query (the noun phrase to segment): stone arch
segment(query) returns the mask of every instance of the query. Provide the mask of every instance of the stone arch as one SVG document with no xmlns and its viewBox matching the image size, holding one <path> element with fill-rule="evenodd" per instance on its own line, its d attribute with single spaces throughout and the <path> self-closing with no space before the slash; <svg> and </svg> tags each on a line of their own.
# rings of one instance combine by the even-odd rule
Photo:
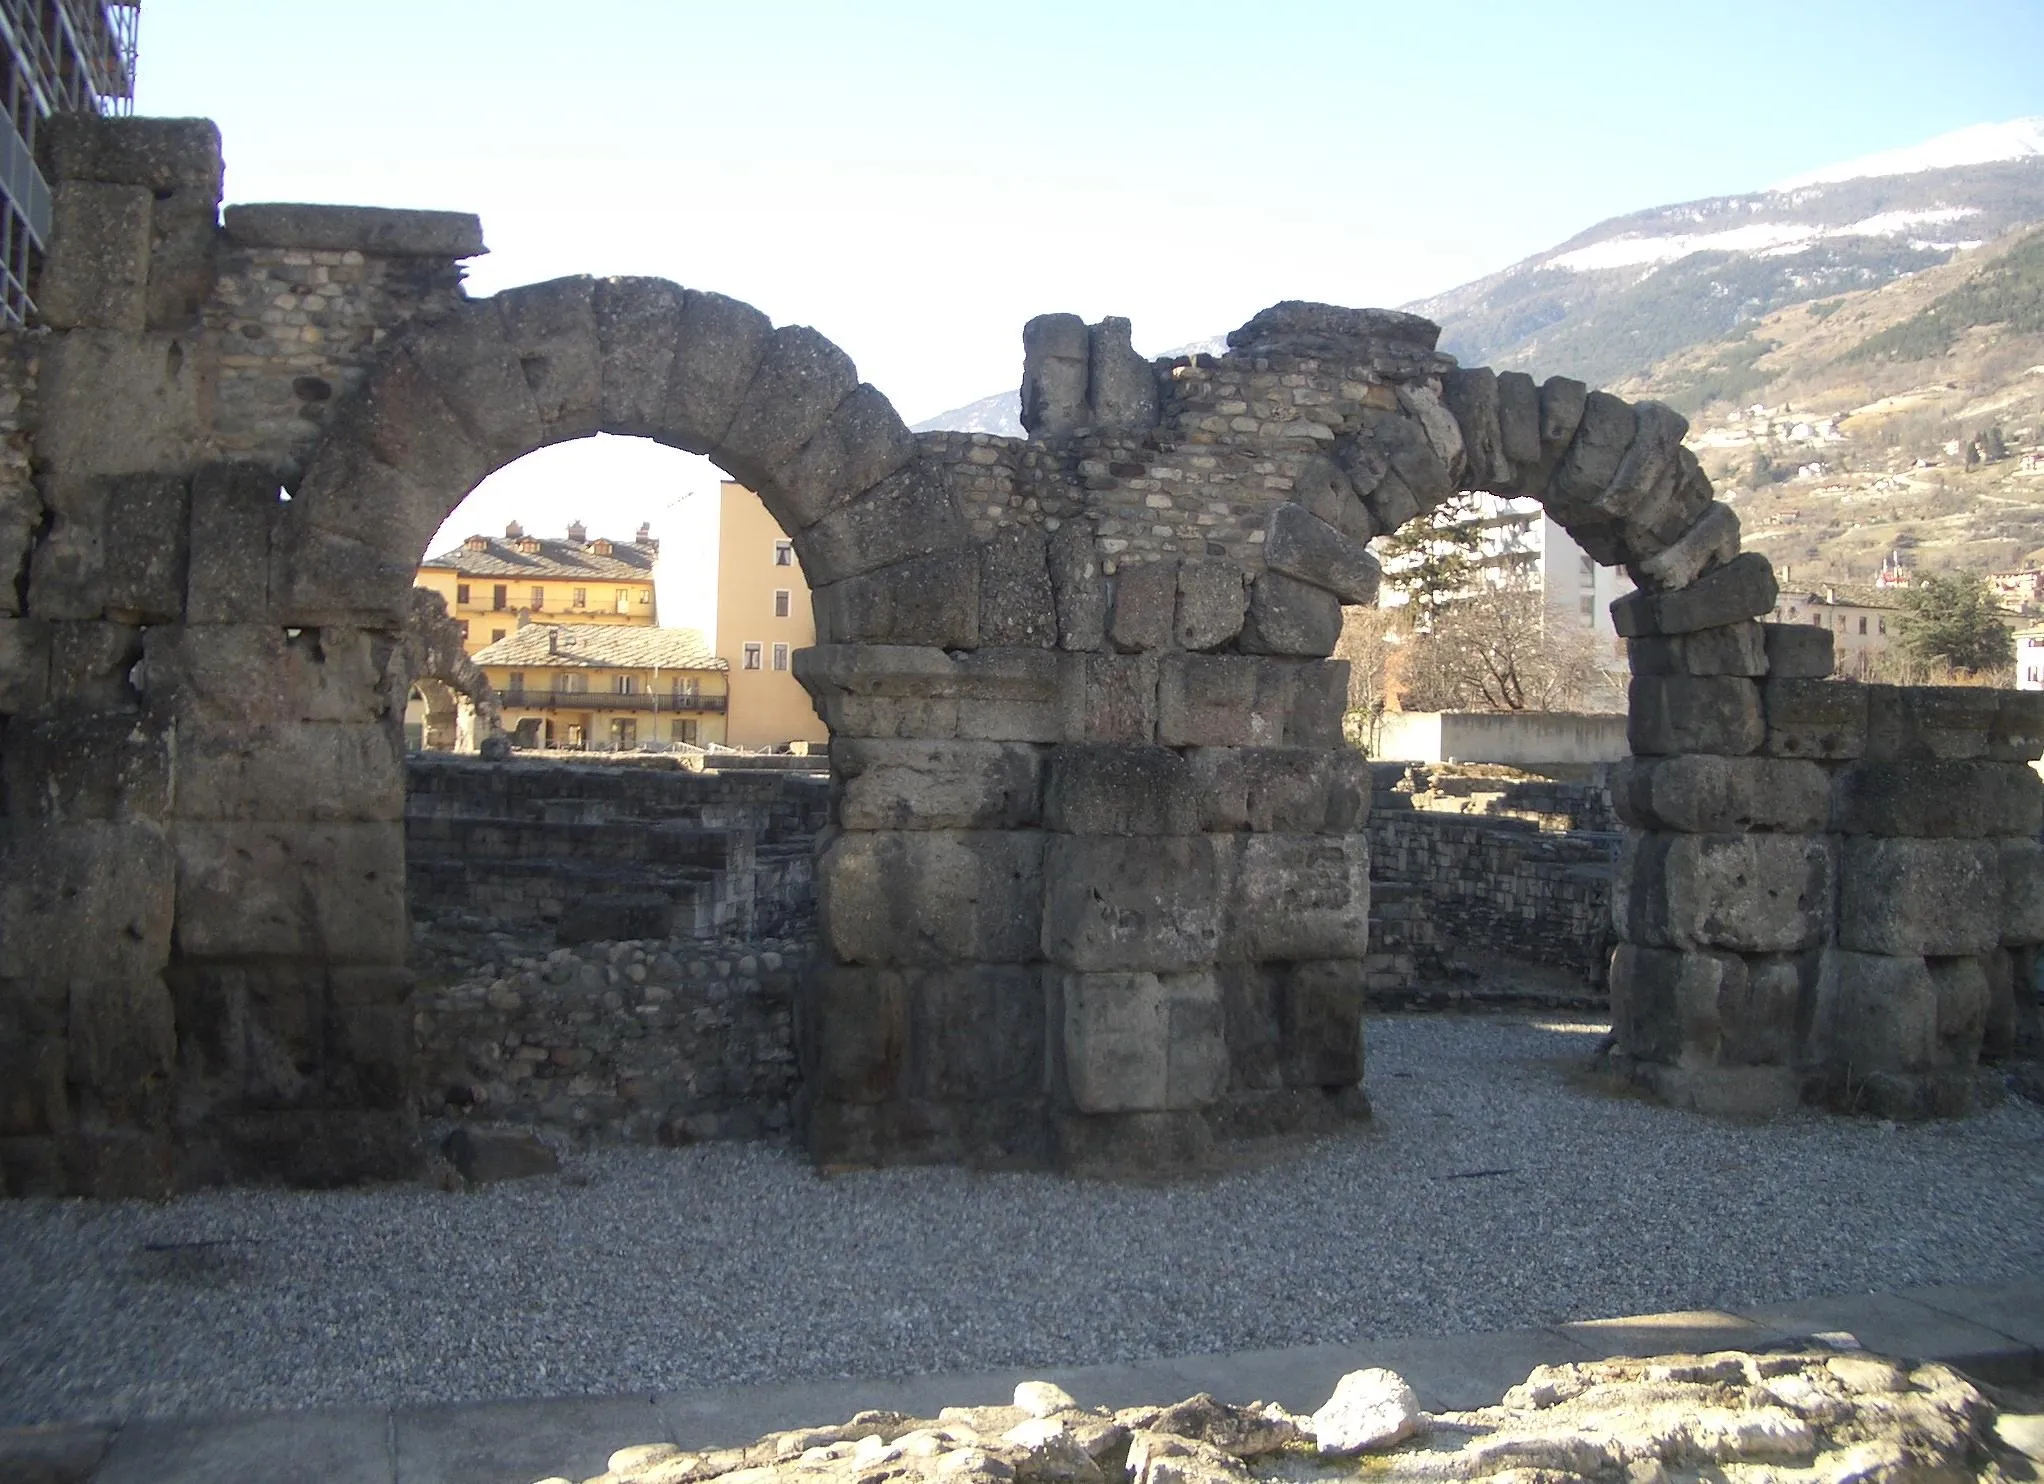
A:
<svg viewBox="0 0 2044 1484">
<path fill-rule="evenodd" d="M 449 616 L 442 596 L 424 588 L 413 588 L 410 597 L 411 609 L 405 632 L 402 656 L 413 688 L 420 692 L 426 704 L 424 746 L 430 750 L 470 750 L 503 733 L 500 702 L 484 673 L 465 653 L 459 628 Z M 462 716 L 462 700 L 468 702 L 468 716 Z"/>
<path fill-rule="evenodd" d="M 969 540 L 941 478 L 916 458 L 916 443 L 882 393 L 859 381 L 851 358 L 811 328 L 773 325 L 763 313 L 738 301 L 656 279 L 574 277 L 508 290 L 490 299 L 458 302 L 446 315 L 403 326 L 305 461 L 280 532 L 275 603 L 288 621 L 382 626 L 401 616 L 412 569 L 432 531 L 488 473 L 541 447 L 598 433 L 641 436 L 712 460 L 755 491 L 794 541 L 813 589 L 822 588 L 907 560 L 956 549 Z"/>
</svg>

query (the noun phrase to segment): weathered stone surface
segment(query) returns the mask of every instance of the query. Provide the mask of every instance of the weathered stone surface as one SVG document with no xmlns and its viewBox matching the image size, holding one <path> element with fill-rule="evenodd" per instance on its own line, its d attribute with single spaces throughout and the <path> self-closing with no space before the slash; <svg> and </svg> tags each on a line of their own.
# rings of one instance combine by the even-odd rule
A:
<svg viewBox="0 0 2044 1484">
<path fill-rule="evenodd" d="M 1766 737 L 1759 687 L 1749 680 L 1734 676 L 1636 675 L 1630 683 L 1628 735 L 1633 753 L 1644 755 L 1708 753 L 1738 756 L 1756 751 Z"/>
<path fill-rule="evenodd" d="M 1868 759 L 1841 768 L 1836 774 L 1832 829 L 1844 834 L 1920 837 L 2036 836 L 2044 824 L 2044 781 L 2026 764 L 1983 761 L 1879 761 Z"/>
<path fill-rule="evenodd" d="M 1042 967 L 975 964 L 925 970 L 913 975 L 910 999 L 909 1095 L 939 1102 L 1006 1103 L 1043 1097 L 1047 1000 Z"/>
<path fill-rule="evenodd" d="M 888 477 L 871 490 L 792 536 L 806 578 L 813 586 L 827 584 L 914 557 L 954 549 L 964 543 L 965 534 L 940 471 L 919 461 Z"/>
<path fill-rule="evenodd" d="M 126 711 L 92 711 L 67 706 L 16 719 L 8 728 L 0 770 L 15 827 L 113 819 L 161 820 L 171 798 L 171 743 L 160 726 Z"/>
<path fill-rule="evenodd" d="M 1627 638 L 1648 634 L 1680 634 L 1739 622 L 1771 611 L 1779 591 L 1770 563 L 1758 552 L 1747 552 L 1708 572 L 1686 587 L 1662 594 L 1639 590 L 1614 600 L 1610 608 L 1617 631 Z"/>
<path fill-rule="evenodd" d="M 1300 835 L 1247 833 L 1237 840 L 1232 887 L 1228 899 L 1228 949 L 1233 955 L 1259 961 L 1360 959 L 1368 948 L 1369 887 L 1369 841 L 1362 834 Z"/>
<path fill-rule="evenodd" d="M 1061 976 L 1061 1051 L 1067 1089 L 1073 1106 L 1084 1114 L 1196 1108 L 1214 1100 L 1226 1089 L 1228 1065 L 1219 992 L 1211 972 L 1138 972 L 1072 972 Z"/>
<path fill-rule="evenodd" d="M 1094 651 L 1105 647 L 1109 600 L 1109 580 L 1101 570 L 1092 532 L 1084 522 L 1066 521 L 1047 540 L 1047 561 L 1055 605 L 1059 648 L 1074 651 Z"/>
<path fill-rule="evenodd" d="M 1844 949 L 1867 953 L 1946 956 L 1984 954 L 2000 945 L 2003 892 L 1997 841 L 1851 838 L 1844 840 L 1840 865 L 1837 943 Z"/>
<path fill-rule="evenodd" d="M 831 763 L 843 786 L 836 808 L 839 825 L 848 830 L 962 830 L 1030 828 L 1041 818 L 1041 751 L 1029 745 L 997 742 L 842 738 L 832 741 Z"/>
<path fill-rule="evenodd" d="M 1530 376 L 1523 372 L 1508 371 L 1498 373 L 1496 382 L 1499 451 L 1514 470 L 1508 488 L 1515 493 L 1526 489 L 1524 479 L 1527 471 L 1540 462 L 1542 454 L 1540 392 Z"/>
<path fill-rule="evenodd" d="M 1797 952 L 1825 942 L 1831 926 L 1832 860 L 1823 838 L 1791 835 L 1631 835 L 1627 837 L 1613 885 L 1613 919 L 1626 941 L 1650 946 L 1760 953 Z"/>
<path fill-rule="evenodd" d="M 1416 422 L 1451 483 L 1459 486 L 1467 464 L 1465 445 L 1460 427 L 1439 396 L 1426 382 L 1400 382 L 1395 387 L 1398 405 Z"/>
<path fill-rule="evenodd" d="M 768 474 L 762 497 L 786 529 L 802 529 L 905 467 L 914 457 L 916 443 L 887 398 L 873 386 L 862 383 L 840 402 L 821 427 L 799 451 Z"/>
<path fill-rule="evenodd" d="M 147 321 L 147 281 L 151 241 L 152 194 L 148 187 L 75 180 L 58 182 L 53 193 L 53 215 L 47 256 L 36 289 L 37 317 L 55 329 L 87 328 L 141 332 Z"/>
<path fill-rule="evenodd" d="M 2003 890 L 2001 917 L 2001 942 L 2006 945 L 2027 947 L 2044 943 L 2044 847 L 2034 838 L 2001 840 L 1999 847 L 1999 866 Z"/>
<path fill-rule="evenodd" d="M 15 828 L 0 838 L 0 979 L 64 986 L 74 982 L 145 984 L 161 973 L 169 957 L 174 917 L 172 852 L 161 825 L 147 820 L 73 822 L 47 829 Z"/>
<path fill-rule="evenodd" d="M 52 339 L 42 354 L 40 383 L 41 425 L 35 442 L 39 460 L 58 476 L 152 472 L 188 467 L 205 442 L 198 411 L 204 374 L 195 345 L 179 335 L 150 333 L 138 336 L 117 331 L 76 330 Z M 120 417 L 107 417 L 108 408 L 120 408 Z"/>
<path fill-rule="evenodd" d="M 1045 766 L 1044 823 L 1047 829 L 1080 835 L 1189 835 L 1201 832 L 1204 823 L 1200 782 L 1189 760 L 1172 749 L 1155 746 L 1069 744 L 1051 749 Z"/>
<path fill-rule="evenodd" d="M 1454 478 L 1416 417 L 1404 411 L 1391 412 L 1365 408 L 1358 437 L 1389 470 L 1367 498 L 1380 529 L 1394 529 L 1412 516 L 1397 514 L 1408 500 L 1414 514 L 1430 512 L 1455 492 Z M 1345 458 L 1339 445 L 1334 454 L 1354 480 L 1357 466 L 1354 457 Z"/>
<path fill-rule="evenodd" d="M 1750 621 L 1681 635 L 1645 636 L 1625 640 L 1630 663 L 1634 675 L 1762 676 L 1770 673 L 1761 625 Z"/>
<path fill-rule="evenodd" d="M 1188 560 L 1179 563 L 1177 602 L 1173 638 L 1178 647 L 1190 650 L 1217 649 L 1241 633 L 1248 602 L 1243 573 L 1229 562 Z"/>
<path fill-rule="evenodd" d="M 1639 425 L 1634 406 L 1606 392 L 1588 392 L 1575 434 L 1551 476 L 1544 500 L 1551 514 L 1573 532 L 1579 524 L 1599 525 L 1611 523 L 1598 508 L 1598 501 L 1611 486 Z"/>
<path fill-rule="evenodd" d="M 42 138 L 52 179 L 101 181 L 149 188 L 159 192 L 193 188 L 218 200 L 224 175 L 219 131 L 212 120 L 200 118 L 115 117 L 59 113 L 44 121 Z"/>
<path fill-rule="evenodd" d="M 1349 660 L 1306 660 L 1285 662 L 1285 720 L 1282 741 L 1287 747 L 1333 748 L 1346 746 L 1343 729 L 1351 675 Z"/>
<path fill-rule="evenodd" d="M 1459 426 L 1467 461 L 1464 477 L 1473 489 L 1504 491 L 1512 489 L 1514 470 L 1503 448 L 1497 374 L 1486 367 L 1452 371 L 1442 378 L 1442 398 Z"/>
<path fill-rule="evenodd" d="M 1809 834 L 1826 829 L 1830 805 L 1830 780 L 1818 764 L 1797 760 L 1688 754 L 1662 757 L 1635 757 L 1616 764 L 1608 780 L 1612 802 L 1621 819 L 1637 828 L 1699 834 L 1725 834 L 1756 830 Z"/>
<path fill-rule="evenodd" d="M 1740 551 L 1741 528 L 1738 517 L 1731 507 L 1712 500 L 1683 534 L 1661 551 L 1638 562 L 1632 574 L 1641 587 L 1665 591 L 1685 588 L 1708 571 L 1731 561 Z"/>
<path fill-rule="evenodd" d="M 776 485 L 774 474 L 825 428 L 835 411 L 859 385 L 856 367 L 847 354 L 808 326 L 788 326 L 774 331 L 748 389 L 714 450 L 718 460 L 733 476 L 757 489 Z"/>
<path fill-rule="evenodd" d="M 1280 355 L 1366 362 L 1386 344 L 1430 353 L 1439 340 L 1440 327 L 1418 316 L 1394 310 L 1350 308 L 1290 299 L 1264 309 L 1226 337 L 1230 350 L 1247 357 Z"/>
<path fill-rule="evenodd" d="M 1107 317 L 1089 328 L 1089 376 L 1087 390 L 1088 423 L 1100 432 L 1141 433 L 1156 427 L 1158 419 L 1159 397 L 1156 375 L 1151 363 L 1131 348 L 1131 321 L 1120 317 Z"/>
<path fill-rule="evenodd" d="M 1285 968 L 1276 994 L 1276 1044 L 1278 1079 L 1286 1087 L 1319 1090 L 1354 1088 L 1362 1082 L 1365 1069 L 1365 972 L 1361 959 L 1295 962 Z"/>
<path fill-rule="evenodd" d="M 1020 527 L 1000 532 L 980 546 L 978 556 L 980 568 L 978 642 L 989 645 L 1055 647 L 1058 639 L 1054 594 L 1047 561 L 1046 538 L 1039 532 Z"/>
<path fill-rule="evenodd" d="M 416 380 L 431 385 L 453 414 L 470 441 L 500 463 L 512 461 L 548 441 L 548 429 L 503 312 L 497 302 L 481 301 L 461 303 L 452 314 L 436 320 L 428 327 L 408 325 L 393 353 L 409 360 Z"/>
<path fill-rule="evenodd" d="M 175 776 L 175 817 L 186 820 L 233 821 L 400 821 L 403 817 L 404 783 L 400 738 L 391 727 L 379 722 L 247 722 L 210 723 L 190 718 L 176 727 Z"/>
<path fill-rule="evenodd" d="M 0 715 L 23 712 L 43 704 L 49 693 L 50 667 L 50 626 L 35 619 L 0 616 Z"/>
<path fill-rule="evenodd" d="M 1358 493 L 1348 473 L 1331 458 L 1316 458 L 1309 461 L 1294 479 L 1293 496 L 1300 506 L 1354 542 L 1367 543 L 1381 532 L 1370 510 Z"/>
<path fill-rule="evenodd" d="M 1861 756 L 1866 747 L 1867 713 L 1866 688 L 1857 682 L 1771 678 L 1760 687 L 1766 726 L 1765 751 L 1771 756 L 1818 759 L 1849 759 Z"/>
<path fill-rule="evenodd" d="M 1336 751 L 1299 747 L 1197 747 L 1186 753 L 1202 806 L 1203 829 L 1216 832 L 1243 830 L 1289 833 L 1345 833 L 1362 828 L 1368 814 L 1372 789 L 1368 760 L 1351 748 Z"/>
<path fill-rule="evenodd" d="M 1382 568 L 1367 550 L 1297 504 L 1289 503 L 1274 507 L 1267 528 L 1264 557 L 1269 569 L 1324 589 L 1350 604 L 1367 606 L 1376 604 Z"/>
<path fill-rule="evenodd" d="M 1912 687 L 1870 685 L 1866 687 L 1868 710 L 1866 756 L 1873 760 L 1970 759 L 1986 755 L 1990 730 L 1995 728 L 2000 701 L 1993 688 L 1972 686 Z"/>
<path fill-rule="evenodd" d="M 1174 971 L 1200 968 L 1213 962 L 1220 945 L 1226 872 L 1212 836 L 1140 837 L 1049 835 L 1043 863 L 1042 954 L 1053 962 L 1080 971 Z"/>
<path fill-rule="evenodd" d="M 441 1153 L 468 1184 L 474 1185 L 534 1177 L 559 1171 L 559 1160 L 551 1148 L 536 1136 L 524 1131 L 457 1128 L 442 1141 Z"/>
<path fill-rule="evenodd" d="M 910 979 L 900 970 L 851 967 L 823 963 L 805 977 L 796 1001 L 796 1042 L 805 1082 L 818 1099 L 861 1105 L 879 1104 L 901 1094 L 905 1078 L 910 1028 Z"/>
<path fill-rule="evenodd" d="M 769 317 L 751 306 L 717 293 L 689 290 L 678 329 L 679 341 L 667 372 L 665 404 L 658 420 L 661 440 L 697 453 L 714 453 L 743 404 L 775 335 Z M 787 530 L 796 530 L 796 523 L 774 511 Z M 804 559 L 812 582 L 820 579 Z"/>
<path fill-rule="evenodd" d="M 600 424 L 605 432 L 638 436 L 655 436 L 663 432 L 670 373 L 681 337 L 687 291 L 666 279 L 638 276 L 603 277 L 595 282 L 591 304 L 598 362 Z M 762 484 L 760 467 L 744 459 L 744 473 L 737 476 L 755 488 Z"/>
<path fill-rule="evenodd" d="M 1245 653 L 1319 658 L 1331 654 L 1340 636 L 1342 622 L 1340 598 L 1323 587 L 1267 570 L 1251 583 L 1247 611 L 1238 644 Z"/>
<path fill-rule="evenodd" d="M 1311 1416 L 1309 1426 L 1320 1455 L 1344 1457 L 1393 1446 L 1427 1429 L 1427 1420 L 1411 1387 L 1393 1371 L 1371 1367 L 1344 1374 L 1327 1402 Z"/>
<path fill-rule="evenodd" d="M 190 503 L 188 482 L 180 475 L 153 474 L 112 476 L 105 480 L 102 594 L 108 615 L 132 622 L 170 622 L 183 616 L 187 585 L 187 561 Z"/>
<path fill-rule="evenodd" d="M 1271 746 L 1286 743 L 1286 725 L 1291 704 L 1291 675 L 1279 661 L 1244 655 L 1171 655 L 1164 657 L 1157 695 L 1157 740 L 1167 746 Z"/>
<path fill-rule="evenodd" d="M 585 275 L 515 287 L 490 300 L 502 322 L 504 341 L 516 359 L 542 425 L 546 442 L 560 442 L 598 432 L 602 422 L 602 367 L 594 314 L 596 280 Z"/>
<path fill-rule="evenodd" d="M 1659 402 L 1643 401 L 1632 405 L 1636 422 L 1633 436 L 1606 488 L 1593 502 L 1599 514 L 1620 525 L 1624 547 L 1642 559 L 1659 551 L 1688 525 L 1683 520 L 1665 537 L 1659 534 L 1676 515 L 1681 503 L 1675 493 L 1682 471 L 1678 455 L 1689 426 L 1684 418 Z"/>
<path fill-rule="evenodd" d="M 1048 439 L 1065 438 L 1084 424 L 1088 415 L 1086 396 L 1090 373 L 1090 333 L 1079 315 L 1061 313 L 1035 316 L 1023 328 L 1024 359 L 1019 418 L 1031 437 Z"/>
<path fill-rule="evenodd" d="M 963 550 L 916 557 L 812 589 L 818 642 L 833 644 L 873 643 L 971 650 L 982 642 L 984 554 Z"/>
<path fill-rule="evenodd" d="M 1814 999 L 1809 1051 L 1811 1061 L 1860 1078 L 1877 1071 L 1917 1072 L 1931 1067 L 1937 1051 L 1938 988 L 1921 956 L 1827 948 L 1822 952 Z"/>
<path fill-rule="evenodd" d="M 319 251 L 359 251 L 380 256 L 464 259 L 486 253 L 480 219 L 471 213 L 288 203 L 230 205 L 223 214 L 226 233 L 243 246 Z"/>
<path fill-rule="evenodd" d="M 404 899 L 404 832 L 398 823 L 181 822 L 175 832 L 178 940 L 183 953 L 204 958 L 299 958 L 344 963 L 402 963 L 410 938 Z"/>
<path fill-rule="evenodd" d="M 50 699 L 75 712 L 133 713 L 136 703 L 136 665 L 143 655 L 144 634 L 152 632 L 115 621 L 60 622 L 48 626 L 50 639 L 48 684 Z"/>
<path fill-rule="evenodd" d="M 1024 831 L 851 831 L 839 836 L 823 849 L 818 865 L 819 918 L 825 946 L 838 962 L 876 966 L 910 966 L 965 962 L 1018 963 L 1036 959 L 1039 930 L 1035 906 L 1043 894 L 1044 836 Z"/>
<path fill-rule="evenodd" d="M 1762 623 L 1769 677 L 1775 679 L 1822 679 L 1830 676 L 1833 669 L 1834 638 L 1830 629 L 1808 624 Z"/>
<path fill-rule="evenodd" d="M 1662 949 L 1624 944 L 1615 952 L 1612 968 L 1613 1023 L 1620 1050 L 1641 1062 L 1697 1068 L 1786 1066 L 1793 1055 L 1802 993 L 1798 959 Z M 1794 1087 L 1788 1086 L 1786 1103 L 1794 1103 Z M 1703 1098 L 1685 1099 L 1694 1107 Z"/>
<path fill-rule="evenodd" d="M 1115 648 L 1126 653 L 1167 648 L 1172 642 L 1177 602 L 1177 562 L 1166 560 L 1124 566 L 1114 575 L 1112 608 L 1107 625 L 1107 636 Z"/>
<path fill-rule="evenodd" d="M 144 631 L 142 686 L 150 707 L 234 722 L 356 722 L 389 715 L 388 668 L 397 646 L 389 636 L 341 627 L 293 632 L 261 623 L 153 628 Z"/>
<path fill-rule="evenodd" d="M 1581 382 L 1557 375 L 1538 388 L 1538 436 L 1540 446 L 1538 460 L 1532 467 L 1521 467 L 1518 472 L 1520 491 L 1544 498 L 1554 470 L 1569 449 L 1581 424 L 1587 402 L 1588 388 Z"/>
<path fill-rule="evenodd" d="M 1121 742 L 1146 743 L 1158 739 L 1161 660 L 1156 654 L 1130 655 L 1085 653 L 1063 655 L 1060 665 L 1063 721 L 1059 736 L 1073 742 Z"/>
</svg>

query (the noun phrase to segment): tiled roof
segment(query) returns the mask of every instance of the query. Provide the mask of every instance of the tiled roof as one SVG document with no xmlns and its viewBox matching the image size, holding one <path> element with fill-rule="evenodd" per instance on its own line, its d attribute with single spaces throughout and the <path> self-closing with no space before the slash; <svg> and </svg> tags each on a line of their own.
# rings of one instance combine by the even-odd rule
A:
<svg viewBox="0 0 2044 1484">
<path fill-rule="evenodd" d="M 464 544 L 425 561 L 421 567 L 450 569 L 462 575 L 479 577 L 538 578 L 649 579 L 657 551 L 653 547 L 615 541 L 610 556 L 598 555 L 582 546 L 560 539 L 537 539 L 538 552 L 521 552 L 515 543 L 503 538 L 489 538 L 485 550 L 475 550 Z"/>
<path fill-rule="evenodd" d="M 527 624 L 505 638 L 479 649 L 472 657 L 476 664 L 536 668 L 612 668 L 728 670 L 728 662 L 712 653 L 701 630 L 610 625 L 563 625 Z"/>
<path fill-rule="evenodd" d="M 1845 606 L 1875 609 L 1898 609 L 1902 606 L 1896 590 L 1854 585 L 1837 584 L 1818 591 L 1798 588 L 1782 590 L 1779 601 L 1783 605 L 1794 603 L 1800 606 Z"/>
</svg>

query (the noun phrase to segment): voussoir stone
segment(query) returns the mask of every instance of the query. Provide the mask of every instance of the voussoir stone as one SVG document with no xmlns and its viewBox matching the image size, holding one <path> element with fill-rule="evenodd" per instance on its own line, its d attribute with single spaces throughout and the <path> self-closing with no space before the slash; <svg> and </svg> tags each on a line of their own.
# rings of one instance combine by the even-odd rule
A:
<svg viewBox="0 0 2044 1484">
<path fill-rule="evenodd" d="M 1293 502 L 1275 506 L 1267 527 L 1264 558 L 1269 569 L 1330 591 L 1351 605 L 1375 605 L 1382 569 L 1368 550 Z"/>
</svg>

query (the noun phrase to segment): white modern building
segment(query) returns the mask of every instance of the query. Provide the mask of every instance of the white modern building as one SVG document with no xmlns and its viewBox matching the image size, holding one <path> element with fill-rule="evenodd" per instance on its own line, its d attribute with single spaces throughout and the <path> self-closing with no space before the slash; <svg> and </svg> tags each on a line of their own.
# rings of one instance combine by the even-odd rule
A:
<svg viewBox="0 0 2044 1484">
<path fill-rule="evenodd" d="M 2023 690 L 2044 690 L 2044 626 L 2017 630 L 2013 636 L 2016 653 L 2016 688 Z"/>
</svg>

